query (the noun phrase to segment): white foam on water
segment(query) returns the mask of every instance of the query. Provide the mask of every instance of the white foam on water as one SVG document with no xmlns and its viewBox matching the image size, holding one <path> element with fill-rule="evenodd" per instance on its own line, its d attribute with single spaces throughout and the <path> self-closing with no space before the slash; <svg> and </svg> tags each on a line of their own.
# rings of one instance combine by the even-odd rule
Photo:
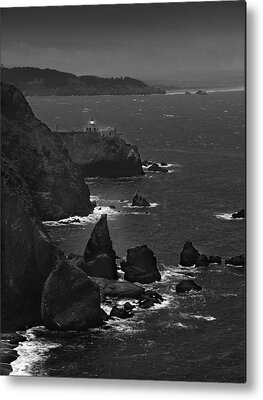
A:
<svg viewBox="0 0 263 400">
<path fill-rule="evenodd" d="M 170 114 L 164 114 L 162 115 L 166 118 L 174 118 L 174 115 Z"/>
<path fill-rule="evenodd" d="M 140 215 L 143 216 L 141 215 L 150 216 L 150 213 L 146 212 L 131 212 L 128 214 L 133 215 Z"/>
<path fill-rule="evenodd" d="M 99 195 L 100 196 L 90 195 L 90 201 L 97 201 L 101 200 L 101 196 Z"/>
<path fill-rule="evenodd" d="M 231 213 L 223 213 L 215 214 L 216 218 L 226 220 L 236 221 L 234 220 L 240 221 L 245 219 L 243 218 L 234 218 L 232 217 L 233 213 L 233 212 Z"/>
<path fill-rule="evenodd" d="M 187 325 L 180 323 L 182 322 L 178 322 L 174 324 L 175 326 L 181 328 L 186 329 L 193 328 L 191 326 L 187 326 Z"/>
<path fill-rule="evenodd" d="M 123 208 L 136 209 L 142 209 L 142 210 L 150 208 L 154 208 L 158 206 L 160 204 L 158 203 L 152 202 L 154 203 L 150 203 L 150 206 L 141 206 L 143 207 L 137 206 L 127 205 L 123 206 Z"/>
<path fill-rule="evenodd" d="M 212 316 L 207 316 L 197 315 L 189 313 L 189 314 L 184 313 L 180 313 L 180 316 L 187 319 L 202 319 L 207 321 L 211 321 L 216 320 L 216 318 Z"/>
<path fill-rule="evenodd" d="M 113 220 L 116 216 L 120 214 L 120 211 L 110 208 L 112 207 L 102 206 L 98 206 L 94 208 L 93 213 L 88 215 L 89 216 L 78 216 L 78 215 L 67 218 L 57 221 L 43 221 L 43 224 L 49 226 L 58 226 L 77 225 L 84 226 L 89 223 L 96 223 L 100 218 L 102 214 L 107 214 L 108 220 Z"/>
<path fill-rule="evenodd" d="M 22 342 L 16 349 L 19 356 L 16 360 L 11 363 L 13 371 L 9 375 L 18 376 L 33 376 L 34 374 L 32 371 L 34 366 L 35 366 L 39 363 L 40 365 L 48 358 L 49 354 L 49 350 L 53 348 L 61 347 L 61 344 L 51 342 L 52 341 L 41 338 L 37 338 L 34 334 L 34 329 L 38 329 L 37 328 L 29 329 L 26 333 L 27 341 Z M 45 329 L 42 327 L 38 327 L 42 330 Z"/>
<path fill-rule="evenodd" d="M 244 268 L 244 265 L 235 265 L 228 263 L 226 265 L 227 267 L 240 268 Z"/>
<path fill-rule="evenodd" d="M 163 282 L 171 281 L 169 280 L 173 277 L 191 279 L 195 278 L 186 274 L 189 273 L 189 272 L 194 275 L 197 271 L 195 267 L 196 266 L 188 267 L 186 268 L 181 266 L 178 264 L 177 266 L 171 265 L 167 267 L 165 267 L 165 269 L 161 271 L 162 279 Z"/>
</svg>

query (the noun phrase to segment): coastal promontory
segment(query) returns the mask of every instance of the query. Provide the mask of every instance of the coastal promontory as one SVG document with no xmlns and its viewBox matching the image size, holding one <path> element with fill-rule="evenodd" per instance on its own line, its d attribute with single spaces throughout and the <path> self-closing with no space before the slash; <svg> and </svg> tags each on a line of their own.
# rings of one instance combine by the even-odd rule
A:
<svg viewBox="0 0 263 400">
<path fill-rule="evenodd" d="M 144 174 L 140 155 L 137 147 L 128 143 L 121 137 L 106 137 L 96 133 L 88 132 L 56 132 L 56 134 L 63 143 L 64 147 L 68 152 L 70 158 L 81 170 L 84 177 L 95 177 L 95 176 L 112 178 L 136 176 Z"/>
</svg>

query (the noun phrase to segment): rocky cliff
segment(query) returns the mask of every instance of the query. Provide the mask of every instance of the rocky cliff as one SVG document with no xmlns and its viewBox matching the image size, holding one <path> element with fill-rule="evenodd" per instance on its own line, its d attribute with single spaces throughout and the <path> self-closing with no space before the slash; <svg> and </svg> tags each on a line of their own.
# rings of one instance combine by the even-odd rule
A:
<svg viewBox="0 0 263 400">
<path fill-rule="evenodd" d="M 54 267 L 59 254 L 56 248 L 53 244 L 47 232 L 38 217 L 34 207 L 29 187 L 19 172 L 9 160 L 2 156 L 1 165 L 1 328 L 2 332 L 7 330 L 22 329 L 33 325 L 40 322 L 40 309 L 42 288 L 49 274 Z"/>
<path fill-rule="evenodd" d="M 63 257 L 53 243 L 40 219 L 57 219 L 74 214 L 87 214 L 92 211 L 92 205 L 89 198 L 89 190 L 82 177 L 80 170 L 71 161 L 59 138 L 54 136 L 50 130 L 36 118 L 21 92 L 12 86 L 1 84 L 1 178 L 1 328 L 2 332 L 7 330 L 22 329 L 37 324 L 41 321 L 40 311 L 41 297 L 44 283 L 60 257 Z"/>
<path fill-rule="evenodd" d="M 25 182 L 29 185 L 34 204 L 38 215 L 42 220 L 61 219 L 76 214 L 82 215 L 92 212 L 92 205 L 89 198 L 89 190 L 83 179 L 79 168 L 73 164 L 59 137 L 53 134 L 47 126 L 37 119 L 35 117 L 29 105 L 20 91 L 11 85 L 1 84 L 1 124 L 2 136 L 1 140 L 2 148 L 2 155 L 10 160 L 19 171 Z"/>
<path fill-rule="evenodd" d="M 69 133 L 57 133 L 74 164 L 80 167 L 84 177 L 92 177 L 96 176 L 105 177 L 126 177 L 139 175 L 143 174 L 142 162 L 137 147 L 126 143 L 122 138 L 108 137 L 101 137 L 98 133 L 76 132 L 71 132 Z"/>
</svg>

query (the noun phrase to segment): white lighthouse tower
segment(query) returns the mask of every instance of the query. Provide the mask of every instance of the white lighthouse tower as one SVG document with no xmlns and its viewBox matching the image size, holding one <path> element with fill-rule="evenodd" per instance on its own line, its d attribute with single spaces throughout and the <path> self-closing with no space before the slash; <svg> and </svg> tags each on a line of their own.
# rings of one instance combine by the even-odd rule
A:
<svg viewBox="0 0 263 400">
<path fill-rule="evenodd" d="M 97 127 L 96 122 L 93 117 L 91 117 L 84 129 L 85 132 L 97 132 Z"/>
</svg>

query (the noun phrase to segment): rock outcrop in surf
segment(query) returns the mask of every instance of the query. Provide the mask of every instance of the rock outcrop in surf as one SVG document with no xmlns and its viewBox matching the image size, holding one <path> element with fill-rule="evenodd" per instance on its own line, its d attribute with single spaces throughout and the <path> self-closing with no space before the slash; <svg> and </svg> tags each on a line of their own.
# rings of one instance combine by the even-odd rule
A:
<svg viewBox="0 0 263 400">
<path fill-rule="evenodd" d="M 151 250 L 145 245 L 139 246 L 127 250 L 127 261 L 121 261 L 121 267 L 124 272 L 124 279 L 133 282 L 137 282 L 145 284 L 150 283 L 161 280 L 161 276 L 158 270 L 157 265 L 157 261 L 152 250 Z"/>
<path fill-rule="evenodd" d="M 201 254 L 197 257 L 195 265 L 197 267 L 205 267 L 209 265 L 209 261 L 208 257 L 204 254 Z"/>
<path fill-rule="evenodd" d="M 240 266 L 244 266 L 245 264 L 245 258 L 244 254 L 239 255 L 241 256 L 235 256 L 225 260 L 225 264 L 227 265 Z"/>
<path fill-rule="evenodd" d="M 200 253 L 196 250 L 192 244 L 193 243 L 188 241 L 186 242 L 185 243 L 183 249 L 180 255 L 180 265 L 188 267 L 195 265 L 197 260 L 200 255 Z"/>
<path fill-rule="evenodd" d="M 67 331 L 70 330 L 84 331 L 88 329 L 102 325 L 103 321 L 100 305 L 100 294 L 99 287 L 89 279 L 87 275 L 81 270 L 72 265 L 63 259 L 56 267 L 47 280 L 44 287 L 41 306 L 41 311 L 42 319 L 46 327 L 51 330 Z"/>
<path fill-rule="evenodd" d="M 56 132 L 55 134 L 61 139 L 65 148 L 74 164 L 80 168 L 84 177 L 107 177 L 112 178 L 136 176 L 144 174 L 141 159 L 137 147 L 127 143 L 125 140 L 119 137 L 104 137 L 100 135 L 87 132 L 78 132 L 60 133 Z"/>
<path fill-rule="evenodd" d="M 141 194 L 137 191 L 133 197 L 131 206 L 136 207 L 149 207 L 150 205 L 150 204 L 142 194 Z"/>
<path fill-rule="evenodd" d="M 232 214 L 232 218 L 235 219 L 244 219 L 245 217 L 245 209 L 241 209 L 241 210 Z"/>
<path fill-rule="evenodd" d="M 190 279 L 188 280 L 181 280 L 176 286 L 176 293 L 184 293 L 189 292 L 193 290 L 194 291 L 201 291 L 202 289 L 202 287 L 198 285 L 194 282 L 195 281 Z"/>
</svg>

